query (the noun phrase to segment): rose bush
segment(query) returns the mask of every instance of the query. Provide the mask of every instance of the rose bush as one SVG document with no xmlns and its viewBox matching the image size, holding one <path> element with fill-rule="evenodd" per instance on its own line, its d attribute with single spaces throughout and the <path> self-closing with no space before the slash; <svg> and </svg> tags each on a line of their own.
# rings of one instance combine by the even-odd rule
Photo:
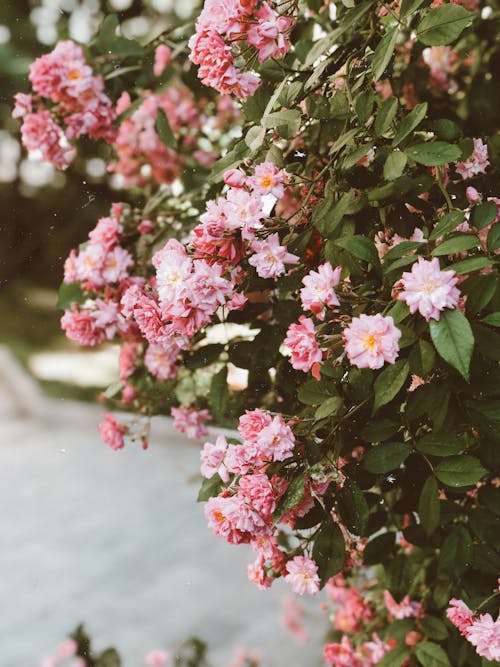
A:
<svg viewBox="0 0 500 667">
<path fill-rule="evenodd" d="M 201 500 L 212 531 L 232 544 L 250 543 L 257 556 L 247 575 L 263 589 L 282 576 L 297 594 L 314 594 L 325 585 L 337 609 L 323 657 L 332 665 L 478 665 L 500 659 L 499 575 L 499 353 L 500 295 L 497 278 L 500 221 L 498 92 L 500 88 L 499 8 L 495 2 L 406 0 L 400 2 L 207 0 L 195 24 L 172 30 L 144 46 L 120 36 L 116 19 L 108 16 L 94 42 L 84 48 L 67 41 L 33 64 L 30 74 L 34 94 L 18 96 L 14 114 L 22 119 L 24 145 L 63 169 L 74 159 L 81 135 L 107 141 L 111 147 L 110 167 L 131 191 L 132 203 L 116 205 L 66 262 L 60 298 L 66 335 L 82 346 L 116 340 L 120 345 L 120 381 L 105 393 L 110 402 L 138 414 L 126 425 L 107 413 L 100 432 L 112 449 L 122 449 L 128 437 L 147 446 L 148 418 L 172 411 L 177 429 L 195 438 L 207 436 L 206 420 L 239 430 L 203 445 Z"/>
</svg>

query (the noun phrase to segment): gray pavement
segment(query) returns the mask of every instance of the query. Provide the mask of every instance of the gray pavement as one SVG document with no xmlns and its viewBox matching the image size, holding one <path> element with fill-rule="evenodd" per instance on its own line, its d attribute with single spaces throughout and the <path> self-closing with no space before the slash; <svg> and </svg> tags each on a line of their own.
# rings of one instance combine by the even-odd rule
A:
<svg viewBox="0 0 500 667">
<path fill-rule="evenodd" d="M 280 625 L 281 598 L 291 592 L 279 581 L 271 591 L 261 592 L 246 580 L 246 566 L 254 554 L 246 547 L 232 547 L 212 535 L 206 525 L 201 505 L 196 503 L 199 448 L 175 433 L 166 419 L 155 421 L 151 448 L 145 452 L 135 445 L 115 454 L 101 442 L 96 428 L 101 415 L 98 407 L 46 399 L 5 351 L 0 349 L 0 667 L 36 667 L 79 621 L 85 623 L 99 649 L 114 644 L 122 655 L 124 667 L 142 667 L 144 653 L 153 648 L 170 648 L 193 634 L 209 642 L 214 667 L 226 667 L 237 645 L 263 651 L 263 667 L 314 667 L 321 664 L 321 639 L 328 623 L 320 608 L 322 596 L 307 602 L 308 611 L 305 623 L 314 640 L 303 646 Z"/>
</svg>

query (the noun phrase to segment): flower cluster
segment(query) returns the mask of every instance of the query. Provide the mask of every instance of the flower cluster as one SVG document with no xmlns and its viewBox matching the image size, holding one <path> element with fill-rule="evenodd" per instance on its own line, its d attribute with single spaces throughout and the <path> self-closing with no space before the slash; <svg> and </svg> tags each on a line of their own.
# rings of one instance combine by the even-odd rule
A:
<svg viewBox="0 0 500 667">
<path fill-rule="evenodd" d="M 466 604 L 462 600 L 456 599 L 451 599 L 446 614 L 449 619 L 466 639 L 474 646 L 478 655 L 492 661 L 500 661 L 500 617 L 495 621 L 489 613 L 481 614 L 476 617 Z"/>
<path fill-rule="evenodd" d="M 243 43 L 254 48 L 259 64 L 270 58 L 278 58 L 286 54 L 290 49 L 289 34 L 294 21 L 292 16 L 279 13 L 275 7 L 278 3 L 254 0 L 206 0 L 204 7 L 196 22 L 196 32 L 191 38 L 189 44 L 191 51 L 190 57 L 193 63 L 200 66 L 198 75 L 203 83 L 224 94 L 232 94 L 243 99 L 254 94 L 260 83 L 259 76 L 250 71 L 243 71 L 237 63 L 238 58 L 244 54 Z"/>
<path fill-rule="evenodd" d="M 75 153 L 69 141 L 86 135 L 94 139 L 102 139 L 111 143 L 115 137 L 114 121 L 116 117 L 116 112 L 110 100 L 104 92 L 104 82 L 102 77 L 95 75 L 86 60 L 82 47 L 71 41 L 67 40 L 58 43 L 52 52 L 39 58 L 31 65 L 29 76 L 33 90 L 33 95 L 17 94 L 13 117 L 23 119 L 21 131 L 24 144 L 29 151 L 39 151 L 43 160 L 49 162 L 60 169 L 65 169 L 71 162 Z"/>
</svg>

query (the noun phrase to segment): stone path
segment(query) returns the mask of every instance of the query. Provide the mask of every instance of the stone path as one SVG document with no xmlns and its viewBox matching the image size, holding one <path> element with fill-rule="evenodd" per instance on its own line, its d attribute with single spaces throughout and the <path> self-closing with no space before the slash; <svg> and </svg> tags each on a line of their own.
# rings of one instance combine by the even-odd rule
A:
<svg viewBox="0 0 500 667">
<path fill-rule="evenodd" d="M 314 640 L 303 646 L 280 625 L 281 598 L 290 591 L 280 581 L 271 591 L 261 592 L 246 580 L 246 564 L 253 557 L 248 547 L 232 547 L 212 536 L 205 523 L 201 507 L 196 502 L 199 449 L 175 433 L 165 419 L 154 424 L 152 446 L 146 453 L 134 446 L 116 454 L 101 443 L 96 428 L 100 414 L 98 407 L 46 400 L 5 351 L 0 349 L 0 661 L 1 667 L 35 667 L 82 620 L 100 648 L 114 644 L 121 652 L 125 667 L 142 667 L 144 653 L 151 648 L 170 648 L 193 634 L 209 642 L 213 666 L 226 667 L 236 646 L 261 649 L 265 657 L 262 667 L 314 667 L 322 664 L 320 640 L 327 627 L 319 599 L 309 602 L 306 624 Z"/>
</svg>

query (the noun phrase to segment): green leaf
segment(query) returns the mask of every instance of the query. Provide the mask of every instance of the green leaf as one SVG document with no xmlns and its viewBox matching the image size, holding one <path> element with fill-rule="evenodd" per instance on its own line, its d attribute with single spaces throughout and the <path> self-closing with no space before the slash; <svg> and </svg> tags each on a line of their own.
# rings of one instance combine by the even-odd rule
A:
<svg viewBox="0 0 500 667">
<path fill-rule="evenodd" d="M 360 159 L 361 159 L 369 152 L 372 147 L 372 143 L 368 144 L 365 144 L 357 149 L 346 158 L 343 163 L 342 168 L 347 171 L 356 165 Z"/>
<path fill-rule="evenodd" d="M 439 320 L 430 319 L 430 332 L 433 343 L 440 356 L 460 373 L 467 382 L 469 379 L 469 368 L 474 346 L 474 339 L 471 327 L 467 319 L 458 309 L 453 310 L 446 310 L 442 312 Z"/>
<path fill-rule="evenodd" d="M 198 494 L 197 501 L 200 502 L 205 502 L 210 498 L 216 496 L 221 492 L 224 487 L 224 482 L 216 472 L 213 476 L 208 479 L 204 479 L 202 483 Z"/>
<path fill-rule="evenodd" d="M 379 43 L 374 53 L 372 65 L 373 77 L 376 82 L 383 74 L 393 54 L 398 34 L 398 27 L 394 27 L 389 29 L 382 39 Z"/>
<path fill-rule="evenodd" d="M 407 158 L 406 154 L 400 151 L 395 151 L 388 156 L 384 165 L 383 173 L 385 180 L 391 181 L 401 176 L 407 163 Z"/>
<path fill-rule="evenodd" d="M 495 223 L 491 228 L 488 234 L 487 241 L 487 247 L 490 252 L 492 252 L 500 247 L 500 223 Z"/>
<path fill-rule="evenodd" d="M 494 202 L 488 201 L 473 207 L 470 216 L 470 225 L 479 230 L 480 230 L 486 227 L 494 221 L 497 216 L 498 212 L 497 206 Z"/>
<path fill-rule="evenodd" d="M 420 124 L 425 117 L 427 112 L 428 104 L 425 102 L 417 105 L 415 107 L 412 111 L 403 118 L 392 142 L 392 147 L 396 147 Z"/>
<path fill-rule="evenodd" d="M 377 474 L 383 474 L 398 468 L 404 462 L 411 452 L 411 448 L 408 444 L 399 442 L 387 442 L 377 445 L 369 450 L 364 459 L 363 466 L 367 471 Z"/>
<path fill-rule="evenodd" d="M 252 126 L 248 131 L 245 136 L 245 142 L 249 149 L 253 152 L 257 151 L 263 144 L 266 132 L 265 128 L 260 126 Z"/>
<path fill-rule="evenodd" d="M 391 96 L 382 103 L 376 117 L 374 128 L 377 136 L 382 136 L 390 127 L 396 115 L 398 106 L 398 101 L 396 97 Z"/>
<path fill-rule="evenodd" d="M 279 521 L 284 514 L 296 506 L 302 499 L 305 493 L 305 484 L 303 474 L 299 474 L 293 478 L 284 494 L 280 500 L 276 509 L 273 515 L 274 521 Z"/>
<path fill-rule="evenodd" d="M 416 162 L 428 166 L 442 166 L 448 163 L 454 162 L 461 157 L 461 151 L 459 147 L 455 145 L 440 141 L 427 142 L 414 145 L 406 149 L 406 154 Z M 457 5 L 448 5 L 452 7 Z"/>
<path fill-rule="evenodd" d="M 405 645 L 400 645 L 385 654 L 381 661 L 377 663 L 378 667 L 399 667 L 404 664 L 406 660 L 410 654 L 410 648 Z"/>
<path fill-rule="evenodd" d="M 403 241 L 393 247 L 384 255 L 383 259 L 385 262 L 394 260 L 401 257 L 406 255 L 410 252 L 422 246 L 425 241 Z"/>
<path fill-rule="evenodd" d="M 364 535 L 368 524 L 369 514 L 369 508 L 364 495 L 357 485 L 353 481 L 346 479 L 345 483 L 339 491 L 337 495 L 340 516 L 343 522 L 352 533 L 356 535 Z"/>
<path fill-rule="evenodd" d="M 218 183 L 223 177 L 223 175 L 228 169 L 235 168 L 240 165 L 241 161 L 249 154 L 249 148 L 245 141 L 246 140 L 240 140 L 233 148 L 232 150 L 227 153 L 214 164 L 208 179 L 208 183 Z"/>
<path fill-rule="evenodd" d="M 301 403 L 308 405 L 319 405 L 336 394 L 334 381 L 314 380 L 310 380 L 301 385 L 298 392 L 298 398 Z"/>
<path fill-rule="evenodd" d="M 169 123 L 168 119 L 163 109 L 159 107 L 155 126 L 157 134 L 164 145 L 168 148 L 175 148 L 176 144 L 176 140 L 172 130 Z"/>
<path fill-rule="evenodd" d="M 462 452 L 466 447 L 463 437 L 456 434 L 451 434 L 441 433 L 437 434 L 431 433 L 418 440 L 415 446 L 417 450 L 425 454 L 441 457 L 450 456 Z"/>
<path fill-rule="evenodd" d="M 85 295 L 81 287 L 80 283 L 75 282 L 73 283 L 62 283 L 59 288 L 58 293 L 58 297 L 56 305 L 57 308 L 63 310 L 70 308 L 72 304 L 80 304 L 84 303 L 87 297 Z"/>
<path fill-rule="evenodd" d="M 327 238 L 331 238 L 334 234 L 342 221 L 353 200 L 353 195 L 350 191 L 343 194 L 339 200 L 331 206 L 324 218 L 324 222 L 318 225 L 318 222 L 313 213 L 313 222 L 320 232 L 322 232 Z"/>
<path fill-rule="evenodd" d="M 492 260 L 486 257 L 482 256 L 477 256 L 466 259 L 459 262 L 450 267 L 458 274 L 468 274 L 477 271 L 492 265 Z"/>
<path fill-rule="evenodd" d="M 419 499 L 418 506 L 418 512 L 421 525 L 425 533 L 429 536 L 435 531 L 439 524 L 440 518 L 439 491 L 435 478 L 431 476 L 426 481 L 423 486 Z"/>
<path fill-rule="evenodd" d="M 336 415 L 339 411 L 343 405 L 343 400 L 340 396 L 335 396 L 325 400 L 317 409 L 315 415 L 315 420 L 319 421 L 320 420 L 330 416 L 331 415 Z"/>
<path fill-rule="evenodd" d="M 482 321 L 487 324 L 491 326 L 498 327 L 500 327 L 500 311 L 499 311 L 492 313 L 484 318 Z"/>
<path fill-rule="evenodd" d="M 356 112 L 361 123 L 366 123 L 371 114 L 373 108 L 374 98 L 374 91 L 370 89 L 364 91 L 358 95 L 355 102 L 355 106 Z"/>
<path fill-rule="evenodd" d="M 449 457 L 437 465 L 434 470 L 435 474 L 439 480 L 448 486 L 453 487 L 462 487 L 474 485 L 485 475 L 487 471 L 476 457 L 466 454 Z"/>
<path fill-rule="evenodd" d="M 113 648 L 107 649 L 99 655 L 95 663 L 95 667 L 121 667 L 121 660 L 119 655 L 117 651 Z"/>
<path fill-rule="evenodd" d="M 373 410 L 374 413 L 382 406 L 390 402 L 397 394 L 404 384 L 409 372 L 409 365 L 407 360 L 398 360 L 393 364 L 388 366 L 380 373 L 375 381 L 374 386 L 375 398 Z"/>
<path fill-rule="evenodd" d="M 368 423 L 361 431 L 361 436 L 365 441 L 373 443 L 376 442 L 381 442 L 389 438 L 399 431 L 399 424 L 396 422 L 389 419 L 380 419 L 382 420 Z"/>
<path fill-rule="evenodd" d="M 220 419 L 223 416 L 226 409 L 229 397 L 229 394 L 227 382 L 227 366 L 224 366 L 218 373 L 214 375 L 211 381 L 209 398 L 212 410 L 215 417 Z"/>
<path fill-rule="evenodd" d="M 359 235 L 355 235 L 353 236 L 346 236 L 334 241 L 334 244 L 346 250 L 356 257 L 375 265 L 379 265 L 379 259 L 377 250 L 373 241 L 365 236 Z"/>
<path fill-rule="evenodd" d="M 363 551 L 363 562 L 367 565 L 372 565 L 383 562 L 390 558 L 392 555 L 395 544 L 396 533 L 391 531 L 383 533 L 371 539 L 366 545 Z"/>
<path fill-rule="evenodd" d="M 422 630 L 424 635 L 432 639 L 441 640 L 446 639 L 448 635 L 448 631 L 446 626 L 441 619 L 431 616 L 427 616 L 422 617 L 419 622 L 420 627 Z"/>
<path fill-rule="evenodd" d="M 416 656 L 423 667 L 452 667 L 443 649 L 437 644 L 427 641 L 417 643 L 416 648 Z"/>
<path fill-rule="evenodd" d="M 463 574 L 472 563 L 473 553 L 473 545 L 471 537 L 468 531 L 462 526 L 456 526 L 445 538 L 441 546 L 438 566 L 440 571 L 459 577 Z"/>
<path fill-rule="evenodd" d="M 477 247 L 479 243 L 478 238 L 473 234 L 460 233 L 444 241 L 435 248 L 432 252 L 432 256 L 437 256 L 450 255 Z"/>
<path fill-rule="evenodd" d="M 345 544 L 343 535 L 339 526 L 329 517 L 323 524 L 316 536 L 312 552 L 312 556 L 318 565 L 319 574 L 322 587 L 327 580 L 336 574 L 341 570 L 345 560 Z"/>
<path fill-rule="evenodd" d="M 263 128 L 281 128 L 282 126 L 286 126 L 292 136 L 296 134 L 300 127 L 301 121 L 301 112 L 296 109 L 291 110 L 287 109 L 287 110 L 270 113 L 263 117 L 261 123 Z"/>
<path fill-rule="evenodd" d="M 447 4 L 431 10 L 420 23 L 417 28 L 417 39 L 425 45 L 430 46 L 447 45 L 459 37 L 463 30 L 471 24 L 476 14 L 465 10 L 461 5 Z"/>
<path fill-rule="evenodd" d="M 435 240 L 438 238 L 443 236 L 449 232 L 454 230 L 464 221 L 465 215 L 462 211 L 452 211 L 441 218 L 432 231 L 429 237 L 430 240 Z"/>
<path fill-rule="evenodd" d="M 405 18 L 419 9 L 419 7 L 423 4 L 424 0 L 402 0 L 400 12 L 400 18 L 404 19 Z"/>
<path fill-rule="evenodd" d="M 418 344 L 418 346 L 413 347 L 409 355 L 410 371 L 415 374 L 423 378 L 427 377 L 434 367 L 435 361 L 435 352 L 433 346 L 425 340 L 421 339 Z"/>
<path fill-rule="evenodd" d="M 116 381 L 109 386 L 104 393 L 104 395 L 107 399 L 111 399 L 118 395 L 121 391 L 122 390 L 124 385 L 121 381 Z"/>
</svg>

